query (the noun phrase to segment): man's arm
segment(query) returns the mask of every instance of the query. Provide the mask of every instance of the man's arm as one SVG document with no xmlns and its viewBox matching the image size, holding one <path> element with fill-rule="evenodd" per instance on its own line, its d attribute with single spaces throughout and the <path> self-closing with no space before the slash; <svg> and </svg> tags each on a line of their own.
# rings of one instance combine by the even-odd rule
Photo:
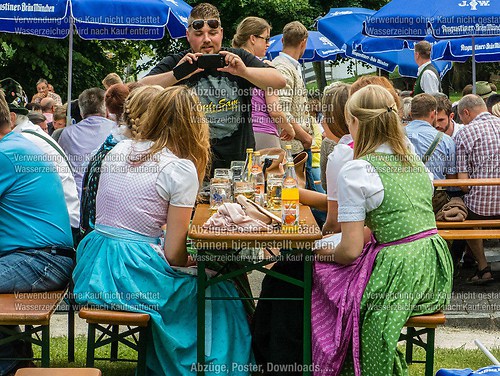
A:
<svg viewBox="0 0 500 376">
<path fill-rule="evenodd" d="M 219 53 L 225 56 L 225 60 L 228 65 L 223 68 L 218 68 L 217 71 L 226 72 L 236 76 L 242 77 L 257 87 L 264 90 L 269 88 L 278 89 L 285 87 L 285 79 L 277 69 L 262 67 L 248 67 L 239 55 L 229 51 L 220 51 Z"/>
<path fill-rule="evenodd" d="M 295 139 L 299 140 L 303 145 L 304 148 L 307 149 L 311 148 L 313 140 L 313 136 L 308 133 L 297 123 L 293 117 L 290 119 L 290 123 L 292 126 L 295 132 Z"/>
<path fill-rule="evenodd" d="M 159 85 L 165 88 L 168 87 L 172 86 L 179 81 L 173 76 L 173 72 L 169 71 L 164 73 L 148 76 L 145 77 L 138 82 L 141 83 L 145 85 Z"/>
<path fill-rule="evenodd" d="M 182 80 L 186 79 L 202 70 L 203 69 L 198 69 L 183 77 L 175 77 L 174 72 L 174 68 L 186 62 L 192 64 L 196 64 L 197 57 L 201 55 L 201 53 L 191 54 L 193 53 L 186 53 L 183 57 L 182 54 L 168 56 L 164 59 L 148 73 L 149 74 L 138 82 L 147 85 L 159 85 L 165 88 L 172 86 Z"/>
<path fill-rule="evenodd" d="M 470 140 L 469 135 L 465 135 L 465 132 L 462 132 L 458 134 L 455 141 L 456 151 L 456 167 L 457 175 L 458 179 L 467 179 L 470 177 L 468 172 L 470 147 Z M 469 192 L 469 187 L 465 186 L 461 186 L 461 190 L 466 193 Z"/>
<path fill-rule="evenodd" d="M 294 117 L 291 113 L 292 101 L 292 97 L 294 94 L 294 79 L 291 72 L 287 71 L 287 68 L 279 67 L 276 69 L 285 79 L 286 86 L 283 89 L 278 91 L 278 95 L 280 99 L 280 104 L 285 115 L 288 121 L 292 126 L 295 133 L 295 139 L 300 141 L 306 149 L 310 148 L 312 144 L 313 138 L 309 133 L 304 130 L 300 124 L 296 121 Z"/>
<path fill-rule="evenodd" d="M 277 69 L 273 68 L 259 68 L 247 67 L 245 75 L 240 76 L 247 80 L 257 87 L 265 90 L 269 88 L 278 89 L 285 87 L 285 79 Z"/>
</svg>

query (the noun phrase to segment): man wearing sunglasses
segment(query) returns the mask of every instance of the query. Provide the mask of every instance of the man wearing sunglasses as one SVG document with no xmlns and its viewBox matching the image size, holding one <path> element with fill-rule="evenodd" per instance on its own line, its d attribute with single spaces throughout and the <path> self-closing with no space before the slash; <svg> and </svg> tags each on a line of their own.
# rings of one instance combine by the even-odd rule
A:
<svg viewBox="0 0 500 376">
<path fill-rule="evenodd" d="M 277 70 L 267 65 L 251 54 L 241 49 L 222 48 L 223 31 L 218 10 L 212 4 L 200 3 L 193 8 L 188 20 L 187 39 L 192 49 L 165 58 L 141 81 L 146 84 L 158 84 L 164 87 L 180 84 L 195 88 L 202 104 L 209 122 L 212 153 L 212 168 L 229 168 L 232 160 L 245 160 L 245 148 L 254 147 L 255 143 L 251 120 L 251 94 L 253 86 L 264 90 L 284 88 L 285 80 Z M 189 69 L 179 68 L 184 63 L 197 65 L 197 61 L 203 54 L 221 54 L 226 65 L 221 68 Z"/>
</svg>

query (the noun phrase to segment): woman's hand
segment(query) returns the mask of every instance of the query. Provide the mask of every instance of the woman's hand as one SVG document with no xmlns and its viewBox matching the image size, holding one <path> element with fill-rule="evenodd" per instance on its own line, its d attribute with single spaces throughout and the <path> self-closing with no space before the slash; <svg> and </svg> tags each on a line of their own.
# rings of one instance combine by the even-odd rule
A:
<svg viewBox="0 0 500 376">
<path fill-rule="evenodd" d="M 314 253 L 316 257 L 317 260 L 323 262 L 334 262 L 335 260 L 335 251 L 336 247 L 331 243 L 326 243 L 328 244 L 323 244 L 320 248 L 314 249 Z"/>
</svg>

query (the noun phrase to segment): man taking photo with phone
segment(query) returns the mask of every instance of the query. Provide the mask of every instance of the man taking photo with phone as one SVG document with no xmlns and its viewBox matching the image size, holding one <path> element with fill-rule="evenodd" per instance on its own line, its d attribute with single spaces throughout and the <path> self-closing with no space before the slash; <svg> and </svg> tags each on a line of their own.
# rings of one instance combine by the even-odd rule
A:
<svg viewBox="0 0 500 376">
<path fill-rule="evenodd" d="M 184 84 L 195 89 L 199 97 L 210 126 L 210 133 L 212 153 L 212 168 L 229 168 L 232 160 L 245 160 L 245 149 L 255 145 L 251 121 L 251 90 L 254 86 L 264 90 L 284 88 L 285 80 L 278 71 L 262 62 L 256 57 L 242 49 L 222 48 L 223 31 L 218 10 L 212 4 L 202 3 L 193 7 L 188 20 L 187 39 L 192 49 L 180 53 L 167 56 L 141 80 L 146 84 L 158 84 L 164 87 L 180 84 Z M 220 59 L 215 56 L 202 56 L 208 54 L 219 54 L 225 66 L 221 68 Z M 198 66 L 208 67 L 203 69 Z"/>
</svg>

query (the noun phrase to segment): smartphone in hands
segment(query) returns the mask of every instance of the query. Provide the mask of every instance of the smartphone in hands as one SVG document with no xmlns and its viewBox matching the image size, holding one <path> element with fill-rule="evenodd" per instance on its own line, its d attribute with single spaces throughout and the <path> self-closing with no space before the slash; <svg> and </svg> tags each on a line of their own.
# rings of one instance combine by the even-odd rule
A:
<svg viewBox="0 0 500 376">
<path fill-rule="evenodd" d="M 200 56 L 199 56 L 197 60 L 197 64 L 198 68 L 209 69 L 213 69 L 222 68 L 226 66 L 227 66 L 225 59 L 225 55 L 217 54 L 205 54 Z"/>
</svg>

